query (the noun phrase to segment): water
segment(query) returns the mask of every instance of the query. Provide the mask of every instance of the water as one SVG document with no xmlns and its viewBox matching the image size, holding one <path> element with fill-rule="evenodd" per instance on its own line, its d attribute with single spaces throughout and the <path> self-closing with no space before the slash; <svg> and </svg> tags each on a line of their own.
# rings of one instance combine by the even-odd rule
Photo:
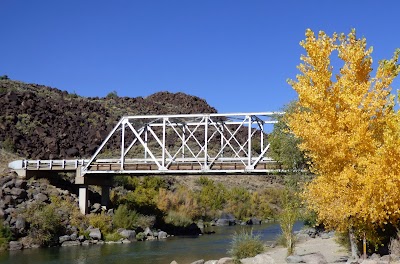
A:
<svg viewBox="0 0 400 264">
<path fill-rule="evenodd" d="M 169 264 L 173 259 L 182 264 L 190 263 L 196 260 L 201 259 L 209 260 L 214 259 L 218 259 L 227 256 L 227 250 L 229 249 L 233 234 L 244 229 L 250 231 L 252 228 L 254 234 L 258 234 L 264 242 L 274 241 L 280 232 L 279 224 L 265 224 L 260 226 L 242 226 L 220 227 L 211 227 L 211 231 L 215 231 L 215 234 L 205 235 L 197 237 L 172 237 L 165 240 L 155 241 L 136 242 L 129 244 L 112 244 L 70 247 L 47 248 L 41 249 L 32 249 L 13 252 L 6 252 L 0 255 L 0 263 L 9 264 L 48 264 L 52 263 L 73 264 L 133 264 Z M 303 224 L 299 222 L 295 226 L 295 230 L 299 230 Z"/>
</svg>

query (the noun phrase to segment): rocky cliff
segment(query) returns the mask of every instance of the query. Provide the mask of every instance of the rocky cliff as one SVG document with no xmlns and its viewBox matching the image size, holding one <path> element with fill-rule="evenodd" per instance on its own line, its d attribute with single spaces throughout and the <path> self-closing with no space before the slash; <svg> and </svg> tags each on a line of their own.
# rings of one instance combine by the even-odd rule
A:
<svg viewBox="0 0 400 264">
<path fill-rule="evenodd" d="M 105 98 L 94 97 L 86 98 L 54 88 L 36 84 L 30 84 L 6 79 L 0 81 L 0 103 L 1 107 L 0 116 L 0 147 L 16 152 L 22 157 L 33 159 L 58 159 L 78 157 L 82 158 L 91 156 L 122 115 L 173 114 L 210 113 L 215 113 L 216 109 L 208 105 L 206 101 L 200 98 L 181 93 L 160 92 L 144 98 L 140 97 L 135 98 L 119 97 L 115 93 L 111 93 Z"/>
</svg>

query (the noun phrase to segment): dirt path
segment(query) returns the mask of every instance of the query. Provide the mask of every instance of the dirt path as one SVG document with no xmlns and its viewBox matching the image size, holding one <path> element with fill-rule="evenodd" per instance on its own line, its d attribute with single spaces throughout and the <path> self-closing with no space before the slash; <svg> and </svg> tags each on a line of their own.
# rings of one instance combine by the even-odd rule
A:
<svg viewBox="0 0 400 264">
<path fill-rule="evenodd" d="M 328 263 L 346 263 L 348 257 L 348 253 L 346 249 L 345 249 L 335 242 L 335 238 L 323 239 L 319 237 L 313 239 L 311 238 L 305 241 L 298 243 L 295 248 L 295 255 L 305 255 L 315 253 L 319 253 L 324 256 Z M 277 247 L 268 251 L 268 254 L 274 259 L 277 264 L 281 264 L 286 263 L 286 257 L 287 249 L 282 247 Z"/>
</svg>

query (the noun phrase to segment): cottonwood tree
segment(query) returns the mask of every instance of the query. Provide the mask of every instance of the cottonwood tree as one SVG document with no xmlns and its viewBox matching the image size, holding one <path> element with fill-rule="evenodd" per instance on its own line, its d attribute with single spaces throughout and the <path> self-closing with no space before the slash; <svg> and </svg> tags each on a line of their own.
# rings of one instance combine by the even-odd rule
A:
<svg viewBox="0 0 400 264">
<path fill-rule="evenodd" d="M 395 52 L 392 59 L 380 61 L 375 73 L 375 77 L 370 77 L 373 73 L 371 56 L 372 48 L 367 48 L 366 39 L 357 37 L 354 29 L 347 35 L 334 33 L 331 37 L 321 31 L 316 36 L 313 31 L 307 29 L 305 40 L 299 43 L 306 51 L 306 55 L 301 56 L 302 63 L 297 67 L 300 71 L 295 80 L 288 80 L 290 84 L 298 94 L 298 102 L 296 110 L 288 115 L 288 123 L 291 130 L 301 141 L 300 147 L 308 156 L 311 161 L 311 171 L 317 176 L 306 188 L 304 195 L 310 208 L 316 211 L 319 219 L 326 227 L 342 231 L 349 230 L 359 237 L 366 237 L 372 241 L 376 237 L 376 230 L 384 229 L 389 225 L 398 226 L 400 215 L 400 128 L 399 112 L 394 109 L 394 97 L 391 93 L 391 84 L 400 71 L 398 62 L 399 50 Z M 335 75 L 331 60 L 337 54 L 341 67 Z"/>
</svg>

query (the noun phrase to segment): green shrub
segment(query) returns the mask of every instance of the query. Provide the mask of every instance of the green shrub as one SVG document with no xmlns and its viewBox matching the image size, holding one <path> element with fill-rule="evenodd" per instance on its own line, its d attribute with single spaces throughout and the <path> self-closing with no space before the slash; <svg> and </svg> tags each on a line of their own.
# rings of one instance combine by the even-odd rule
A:
<svg viewBox="0 0 400 264">
<path fill-rule="evenodd" d="M 142 241 L 145 240 L 146 236 L 143 232 L 139 232 L 136 236 L 136 238 L 138 241 Z"/>
<path fill-rule="evenodd" d="M 118 206 L 118 207 L 115 211 L 113 218 L 113 224 L 115 228 L 118 228 L 133 229 L 138 226 L 137 225 L 137 221 L 139 217 L 139 214 L 135 211 L 133 210 L 129 210 L 128 206 L 126 204 L 122 204 Z"/>
<path fill-rule="evenodd" d="M 3 225 L 3 221 L 1 219 L 0 224 L 0 250 L 6 250 L 8 246 L 8 242 L 11 240 L 12 236 L 11 232 L 8 226 Z"/>
<path fill-rule="evenodd" d="M 118 95 L 116 91 L 115 90 L 113 91 L 108 93 L 106 96 L 107 99 L 114 99 L 118 98 Z"/>
<path fill-rule="evenodd" d="M 104 235 L 108 233 L 112 230 L 112 218 L 111 216 L 106 214 L 103 212 L 99 213 L 101 214 L 92 214 L 88 215 L 89 223 L 92 226 L 96 228 L 99 228 L 102 234 Z"/>
<path fill-rule="evenodd" d="M 28 236 L 32 239 L 34 243 L 43 246 L 50 246 L 58 243 L 58 237 L 63 233 L 65 228 L 62 223 L 62 218 L 59 209 L 53 204 L 46 204 L 37 202 L 30 205 L 24 215 L 30 225 Z"/>
<path fill-rule="evenodd" d="M 240 232 L 234 234 L 232 239 L 230 251 L 229 249 L 228 253 L 237 261 L 244 258 L 253 257 L 263 252 L 264 250 L 264 246 L 258 235 L 253 235 L 253 231 L 247 232 L 244 229 Z"/>
<path fill-rule="evenodd" d="M 175 226 L 179 226 L 184 227 L 188 226 L 193 223 L 192 219 L 190 218 L 185 214 L 170 210 L 172 211 L 169 211 L 167 216 L 165 217 L 165 221 L 167 224 L 171 224 Z"/>
<path fill-rule="evenodd" d="M 123 238 L 125 238 L 117 232 L 114 232 L 112 233 L 107 234 L 104 236 L 105 240 L 106 241 L 118 241 Z"/>
<path fill-rule="evenodd" d="M 3 149 L 9 152 L 15 152 L 16 149 L 14 143 L 10 138 L 6 138 L 2 143 L 1 146 Z"/>
</svg>

